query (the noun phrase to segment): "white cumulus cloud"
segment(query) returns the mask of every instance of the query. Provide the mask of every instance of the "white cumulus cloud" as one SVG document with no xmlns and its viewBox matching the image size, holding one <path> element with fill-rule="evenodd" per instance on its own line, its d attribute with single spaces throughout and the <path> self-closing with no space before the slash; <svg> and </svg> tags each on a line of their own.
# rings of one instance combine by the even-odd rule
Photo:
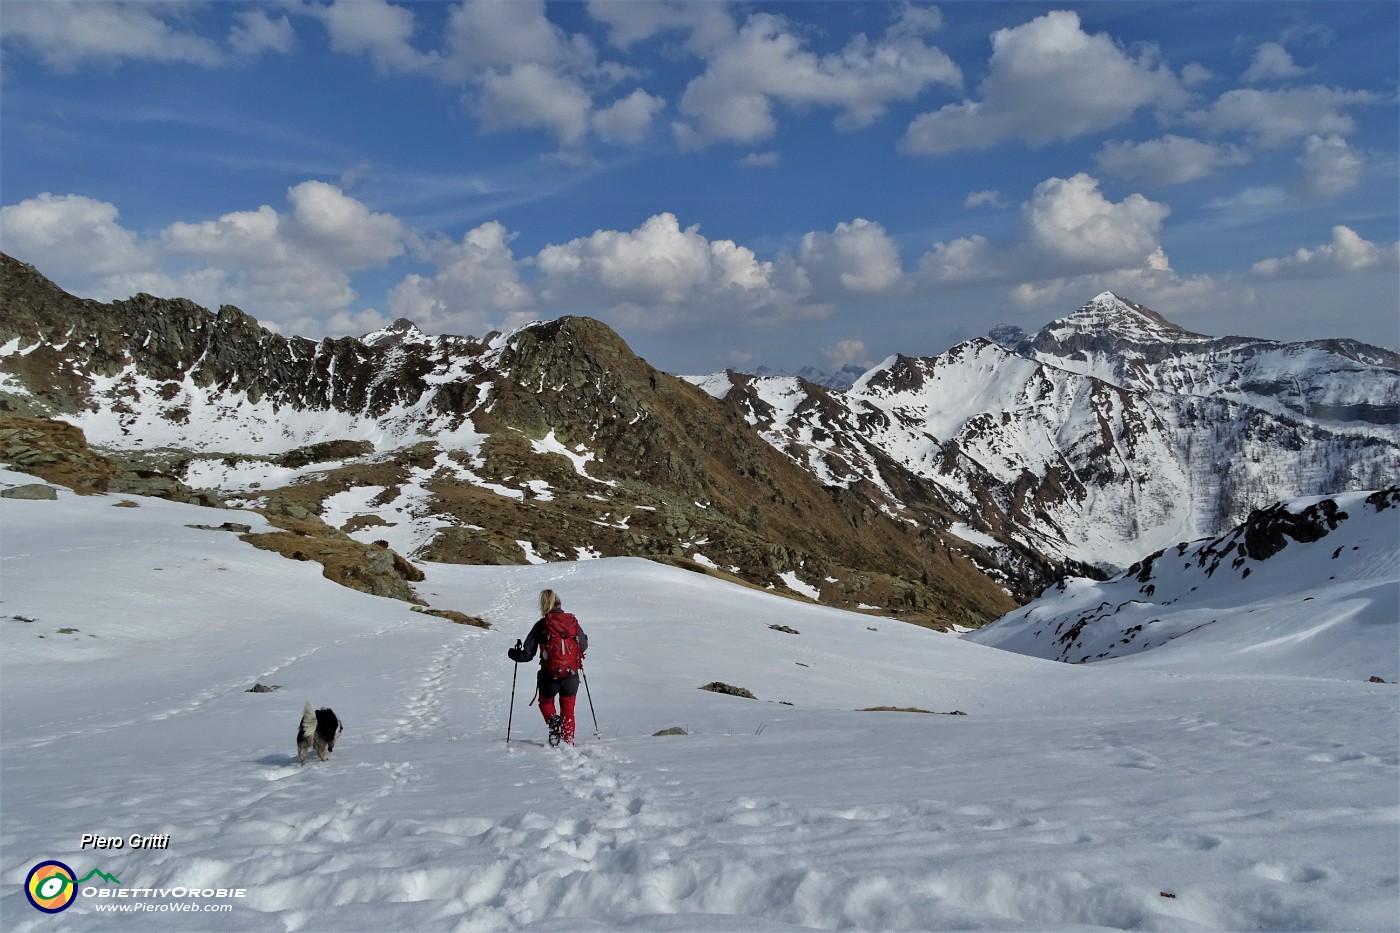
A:
<svg viewBox="0 0 1400 933">
<path fill-rule="evenodd" d="M 831 233 L 808 232 L 801 240 L 797 258 L 811 277 L 814 284 L 819 286 L 823 280 L 835 281 L 845 291 L 870 294 L 887 292 L 900 282 L 903 274 L 897 246 L 881 224 L 858 218 L 850 222 L 840 222 Z"/>
<path fill-rule="evenodd" d="M 863 341 L 856 339 L 843 339 L 823 349 L 823 354 L 830 365 L 838 370 L 849 365 L 855 365 L 867 368 L 873 366 L 867 346 Z"/>
<path fill-rule="evenodd" d="M 1267 42 L 1260 45 L 1256 50 L 1250 65 L 1241 78 L 1247 83 L 1256 83 L 1287 80 L 1305 74 L 1306 70 L 1295 63 L 1291 55 L 1281 44 L 1274 42 Z"/>
<path fill-rule="evenodd" d="M 980 234 L 937 243 L 920 260 L 920 275 L 929 280 L 948 284 L 1052 278 L 1118 269 L 1138 269 L 1159 261 L 1161 224 L 1171 211 L 1167 206 L 1135 193 L 1115 203 L 1103 195 L 1095 178 L 1082 173 L 1068 178 L 1051 178 L 1039 183 L 1020 210 L 1021 235 L 1016 241 L 998 245 Z"/>
<path fill-rule="evenodd" d="M 292 25 L 286 16 L 271 18 L 264 10 L 251 9 L 239 11 L 235 16 L 235 24 L 230 33 L 229 44 L 236 54 L 245 57 L 251 57 L 266 52 L 289 53 L 295 45 L 295 35 Z"/>
<path fill-rule="evenodd" d="M 987 207 L 1001 208 L 1006 206 L 1005 196 L 997 189 L 987 189 L 970 192 L 964 200 L 964 207 L 968 208 Z"/>
<path fill-rule="evenodd" d="M 407 232 L 398 219 L 388 214 L 371 212 L 365 205 L 329 183 L 308 181 L 288 189 L 289 210 L 281 213 L 267 204 L 254 211 L 231 212 L 213 220 L 171 223 L 161 234 L 162 247 L 169 255 L 200 263 L 205 278 L 214 280 L 219 302 L 236 304 L 275 319 L 292 320 L 303 326 L 325 314 L 345 311 L 356 298 L 349 272 L 381 265 L 404 253 Z"/>
<path fill-rule="evenodd" d="M 621 327 L 653 331 L 690 328 L 717 320 L 741 326 L 797 322 L 830 316 L 835 298 L 843 294 L 881 294 L 899 287 L 904 280 L 895 243 L 879 224 L 860 219 L 838 224 L 833 231 L 802 236 L 795 255 L 782 252 L 768 261 L 732 239 L 708 239 L 696 225 L 683 227 L 674 213 L 654 214 L 632 230 L 601 229 L 565 242 L 547 245 L 532 256 L 515 257 L 509 245 L 516 236 L 494 220 L 471 231 L 459 243 L 437 240 L 417 247 L 418 256 L 436 266 L 433 275 L 409 274 L 392 289 L 388 306 L 393 315 L 411 318 L 428 328 L 468 334 L 511 327 L 530 319 L 562 313 L 587 314 Z"/>
<path fill-rule="evenodd" d="M 1305 141 L 1304 152 L 1299 161 L 1303 171 L 1302 189 L 1305 195 L 1316 198 L 1331 197 L 1353 189 L 1360 183 L 1364 165 L 1364 158 L 1339 135 L 1311 136 Z"/>
<path fill-rule="evenodd" d="M 47 0 L 43 2 L 12 2 L 4 4 L 3 29 L 0 34 L 6 47 L 18 47 L 37 55 L 48 66 L 65 72 L 88 62 L 109 63 L 125 60 L 191 63 L 210 67 L 223 63 L 227 57 L 215 43 L 172 22 L 179 14 L 178 4 L 102 2 L 78 2 L 74 0 Z"/>
<path fill-rule="evenodd" d="M 1237 89 L 1226 92 L 1209 108 L 1185 114 L 1186 121 L 1209 133 L 1220 135 L 1236 133 L 1243 134 L 1256 146 L 1272 148 L 1314 135 L 1329 134 L 1348 134 L 1355 129 L 1355 121 L 1345 108 L 1378 103 L 1378 95 L 1365 91 L 1355 91 L 1319 86 L 1271 90 Z"/>
<path fill-rule="evenodd" d="M 420 251 L 437 269 L 432 277 L 412 273 L 390 290 L 389 307 L 394 317 L 406 317 L 430 331 L 480 335 L 491 330 L 512 328 L 530 319 L 534 301 L 532 290 L 522 280 L 520 267 L 509 245 L 514 236 L 500 222 L 492 221 L 470 230 L 459 242 L 437 241 L 425 245 Z"/>
<path fill-rule="evenodd" d="M 1081 267 L 1121 268 L 1143 265 L 1159 247 L 1161 224 L 1171 211 L 1167 206 L 1134 193 L 1116 204 L 1104 197 L 1095 178 L 1081 173 L 1068 179 L 1052 178 L 1040 183 L 1022 209 L 1022 218 L 1029 244 L 1044 255 Z"/>
<path fill-rule="evenodd" d="M 1291 256 L 1261 260 L 1252 266 L 1252 274 L 1260 279 L 1319 278 L 1339 277 L 1352 274 L 1393 270 L 1400 266 L 1400 243 L 1385 244 L 1368 241 L 1344 224 L 1332 227 L 1332 241 L 1313 248 L 1299 248 Z"/>
<path fill-rule="evenodd" d="M 588 129 L 592 98 L 575 80 L 535 64 L 523 64 L 498 72 L 488 73 L 481 81 L 473 99 L 475 113 L 488 130 L 535 128 L 546 130 L 567 147 L 576 147 L 583 141 Z"/>
<path fill-rule="evenodd" d="M 335 51 L 366 56 L 383 72 L 422 75 L 462 92 L 462 102 L 486 131 L 539 130 L 551 136 L 568 153 L 583 147 L 591 130 L 610 143 L 635 143 L 643 139 L 664 101 L 639 89 L 600 107 L 598 99 L 635 74 L 621 63 L 601 61 L 591 39 L 580 33 L 570 33 L 550 20 L 543 0 L 467 0 L 449 7 L 441 36 L 419 38 L 419 24 L 414 7 L 380 0 L 338 0 L 324 7 L 304 7 L 325 25 Z"/>
<path fill-rule="evenodd" d="M 165 247 L 175 253 L 196 257 L 207 262 L 240 266 L 269 267 L 285 263 L 288 256 L 288 244 L 279 234 L 283 218 L 270 206 L 264 205 L 257 210 L 230 212 L 214 220 L 175 223 L 166 228 L 163 235 Z"/>
<path fill-rule="evenodd" d="M 891 102 L 914 99 L 931 85 L 961 86 L 961 72 L 945 53 L 929 45 L 900 18 L 878 42 L 858 34 L 839 52 L 820 56 L 806 48 L 804 39 L 781 17 L 769 14 L 753 14 L 732 38 L 709 53 L 705 72 L 688 83 L 678 106 L 686 121 L 676 124 L 677 137 L 684 145 L 699 147 L 718 141 L 753 143 L 769 138 L 777 131 L 776 107 L 836 109 L 836 124 L 843 129 L 863 128 L 881 117 Z"/>
<path fill-rule="evenodd" d="M 291 209 L 286 229 L 289 238 L 301 248 L 326 261 L 345 268 L 361 268 L 383 263 L 403 253 L 405 230 L 401 222 L 391 214 L 371 212 L 362 202 L 347 195 L 335 185 L 317 181 L 308 181 L 287 190 Z"/>
<path fill-rule="evenodd" d="M 770 286 L 771 265 L 759 262 L 751 251 L 726 240 L 711 242 L 700 234 L 696 225 L 682 230 L 674 214 L 666 213 L 653 216 L 633 231 L 599 231 L 563 244 L 547 246 L 537 255 L 537 267 L 546 280 L 544 293 L 557 301 L 573 286 L 582 285 L 604 288 L 623 298 L 644 303 L 674 304 L 686 300 L 701 290 L 765 290 Z"/>
<path fill-rule="evenodd" d="M 943 285 L 955 285 L 982 282 L 1004 281 L 1011 273 L 1009 268 L 1014 261 L 1015 247 L 999 248 L 983 235 L 974 234 L 949 241 L 935 243 L 919 261 L 919 275 L 927 281 Z"/>
<path fill-rule="evenodd" d="M 589 68 L 596 62 L 595 50 L 584 36 L 572 36 L 548 19 L 543 0 L 513 0 L 509 3 L 490 0 L 467 0 L 451 9 L 447 28 L 448 66 L 465 74 L 482 67 L 507 67 L 522 64 L 556 67 Z"/>
<path fill-rule="evenodd" d="M 303 8 L 313 12 L 326 28 L 332 49 L 341 53 L 366 55 L 382 72 L 422 72 L 434 66 L 437 56 L 417 50 L 413 44 L 417 21 L 410 9 L 381 0 L 337 0 L 329 5 Z"/>
<path fill-rule="evenodd" d="M 782 160 L 781 154 L 773 149 L 761 152 L 753 152 L 745 154 L 739 161 L 740 166 L 747 168 L 768 168 L 780 164 Z"/>
<path fill-rule="evenodd" d="M 161 271 L 159 249 L 120 224 L 117 206 L 78 195 L 56 195 L 44 193 L 12 205 L 0 207 L 0 240 L 6 253 L 31 264 L 64 289 L 78 296 L 106 301 L 124 299 L 141 291 L 166 297 L 204 294 L 198 278 L 177 279 Z"/>
<path fill-rule="evenodd" d="M 1131 55 L 1105 33 L 1091 35 L 1083 31 L 1078 14 L 1068 11 L 1053 11 L 1020 26 L 999 30 L 992 35 L 993 50 L 987 75 L 978 87 L 979 99 L 949 105 L 913 119 L 901 144 L 906 151 L 919 154 L 941 154 L 967 149 L 983 149 L 1011 139 L 1040 143 L 1071 138 L 1122 123 L 1143 107 L 1177 108 L 1187 99 L 1179 79 L 1149 53 Z"/>
<path fill-rule="evenodd" d="M 915 286 L 932 295 L 947 287 L 1006 286 L 1008 299 L 1022 308 L 1051 307 L 1106 290 L 1116 290 L 1142 300 L 1186 310 L 1208 308 L 1214 302 L 1253 302 L 1253 294 L 1210 276 L 1182 276 L 1173 269 L 1160 241 L 1162 223 L 1170 212 L 1167 206 L 1135 193 L 1115 202 L 1104 196 L 1096 179 L 1083 173 L 1067 178 L 1050 178 L 1040 183 L 1020 208 L 1020 236 L 1007 242 L 995 242 L 979 233 L 935 244 L 920 258 Z"/>
<path fill-rule="evenodd" d="M 593 126 L 598 136 L 606 141 L 620 143 L 638 143 L 646 138 L 656 116 L 665 108 L 665 100 L 638 89 L 610 105 L 593 113 Z"/>
<path fill-rule="evenodd" d="M 1173 270 L 1160 253 L 1155 263 L 1136 268 L 1022 283 L 1011 290 L 1010 300 L 1022 309 L 1040 308 L 1059 309 L 1070 303 L 1083 300 L 1084 296 L 1109 291 L 1129 296 L 1151 307 L 1172 308 L 1174 314 L 1194 312 L 1218 311 L 1221 307 L 1250 308 L 1258 302 L 1252 289 L 1207 275 L 1183 276 Z"/>
<path fill-rule="evenodd" d="M 609 41 L 615 46 L 626 48 L 661 34 L 675 32 L 687 32 L 686 46 L 698 55 L 733 38 L 736 26 L 725 4 L 690 0 L 588 0 L 587 8 L 591 16 L 609 27 Z"/>
<path fill-rule="evenodd" d="M 1159 185 L 1179 184 L 1206 177 L 1223 168 L 1247 164 L 1250 160 L 1250 154 L 1239 147 L 1209 142 L 1169 134 L 1158 139 L 1141 142 L 1111 141 L 1105 144 L 1095 156 L 1100 170 L 1119 178 Z"/>
<path fill-rule="evenodd" d="M 601 230 L 565 243 L 546 246 L 530 261 L 537 273 L 534 289 L 542 305 L 552 311 L 569 311 L 596 314 L 622 325 L 655 330 L 688 325 L 719 317 L 744 323 L 799 320 L 829 314 L 829 308 L 805 300 L 811 286 L 804 269 L 784 255 L 770 261 L 760 260 L 752 250 L 727 239 L 709 240 L 694 226 L 683 228 L 670 212 L 654 215 L 632 231 Z"/>
</svg>

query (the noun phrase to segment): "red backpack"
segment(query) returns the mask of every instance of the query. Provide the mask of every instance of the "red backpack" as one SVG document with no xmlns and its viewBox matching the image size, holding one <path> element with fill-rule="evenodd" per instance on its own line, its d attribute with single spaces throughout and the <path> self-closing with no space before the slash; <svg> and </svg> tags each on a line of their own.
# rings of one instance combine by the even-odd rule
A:
<svg viewBox="0 0 1400 933">
<path fill-rule="evenodd" d="M 574 615 L 556 609 L 546 615 L 544 636 L 541 646 L 541 668 L 554 679 L 562 679 L 577 674 L 581 668 L 583 654 L 578 640 L 579 624 Z"/>
</svg>

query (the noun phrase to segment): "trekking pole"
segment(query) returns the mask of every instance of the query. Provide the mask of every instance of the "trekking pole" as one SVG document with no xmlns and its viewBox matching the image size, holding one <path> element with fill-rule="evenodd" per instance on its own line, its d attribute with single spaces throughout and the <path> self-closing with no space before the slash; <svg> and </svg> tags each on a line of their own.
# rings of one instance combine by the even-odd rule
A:
<svg viewBox="0 0 1400 933">
<path fill-rule="evenodd" d="M 506 739 L 507 746 L 509 745 L 513 718 L 513 706 L 516 687 L 516 678 L 518 674 L 519 662 L 517 661 L 514 666 L 511 695 L 510 710 L 508 717 L 508 727 Z M 516 645 L 516 649 L 521 649 L 523 645 L 521 640 L 517 639 Z"/>
<path fill-rule="evenodd" d="M 595 727 L 595 738 L 601 737 L 591 695 L 586 674 L 582 667 L 580 667 L 580 673 L 582 677 L 585 688 L 585 690 Z"/>
</svg>

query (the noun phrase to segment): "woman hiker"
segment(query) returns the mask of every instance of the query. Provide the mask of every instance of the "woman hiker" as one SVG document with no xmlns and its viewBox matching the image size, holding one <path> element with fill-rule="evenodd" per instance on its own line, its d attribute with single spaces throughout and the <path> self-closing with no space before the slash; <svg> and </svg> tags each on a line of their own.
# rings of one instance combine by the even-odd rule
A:
<svg viewBox="0 0 1400 933">
<path fill-rule="evenodd" d="M 573 745 L 575 730 L 575 705 L 583 659 L 588 646 L 588 639 L 575 616 L 563 611 L 561 598 L 551 588 L 540 591 L 539 604 L 543 616 L 532 628 L 522 647 L 509 648 L 508 656 L 517 663 L 527 662 L 533 659 L 538 649 L 540 656 L 540 669 L 537 680 L 539 707 L 550 731 L 550 745 L 557 745 L 560 740 Z M 556 693 L 559 697 L 559 709 L 554 705 Z"/>
</svg>

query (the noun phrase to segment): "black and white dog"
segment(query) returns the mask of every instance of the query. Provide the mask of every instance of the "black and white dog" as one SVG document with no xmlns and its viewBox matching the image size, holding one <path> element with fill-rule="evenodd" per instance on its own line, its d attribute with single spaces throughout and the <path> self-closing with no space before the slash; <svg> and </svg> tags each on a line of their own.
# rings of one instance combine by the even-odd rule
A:
<svg viewBox="0 0 1400 933">
<path fill-rule="evenodd" d="M 306 701 L 297 737 L 298 763 L 304 766 L 308 750 L 314 748 L 320 760 L 325 762 L 329 753 L 333 752 L 335 743 L 344 728 L 334 711 L 328 708 L 313 709 L 311 702 Z"/>
</svg>

